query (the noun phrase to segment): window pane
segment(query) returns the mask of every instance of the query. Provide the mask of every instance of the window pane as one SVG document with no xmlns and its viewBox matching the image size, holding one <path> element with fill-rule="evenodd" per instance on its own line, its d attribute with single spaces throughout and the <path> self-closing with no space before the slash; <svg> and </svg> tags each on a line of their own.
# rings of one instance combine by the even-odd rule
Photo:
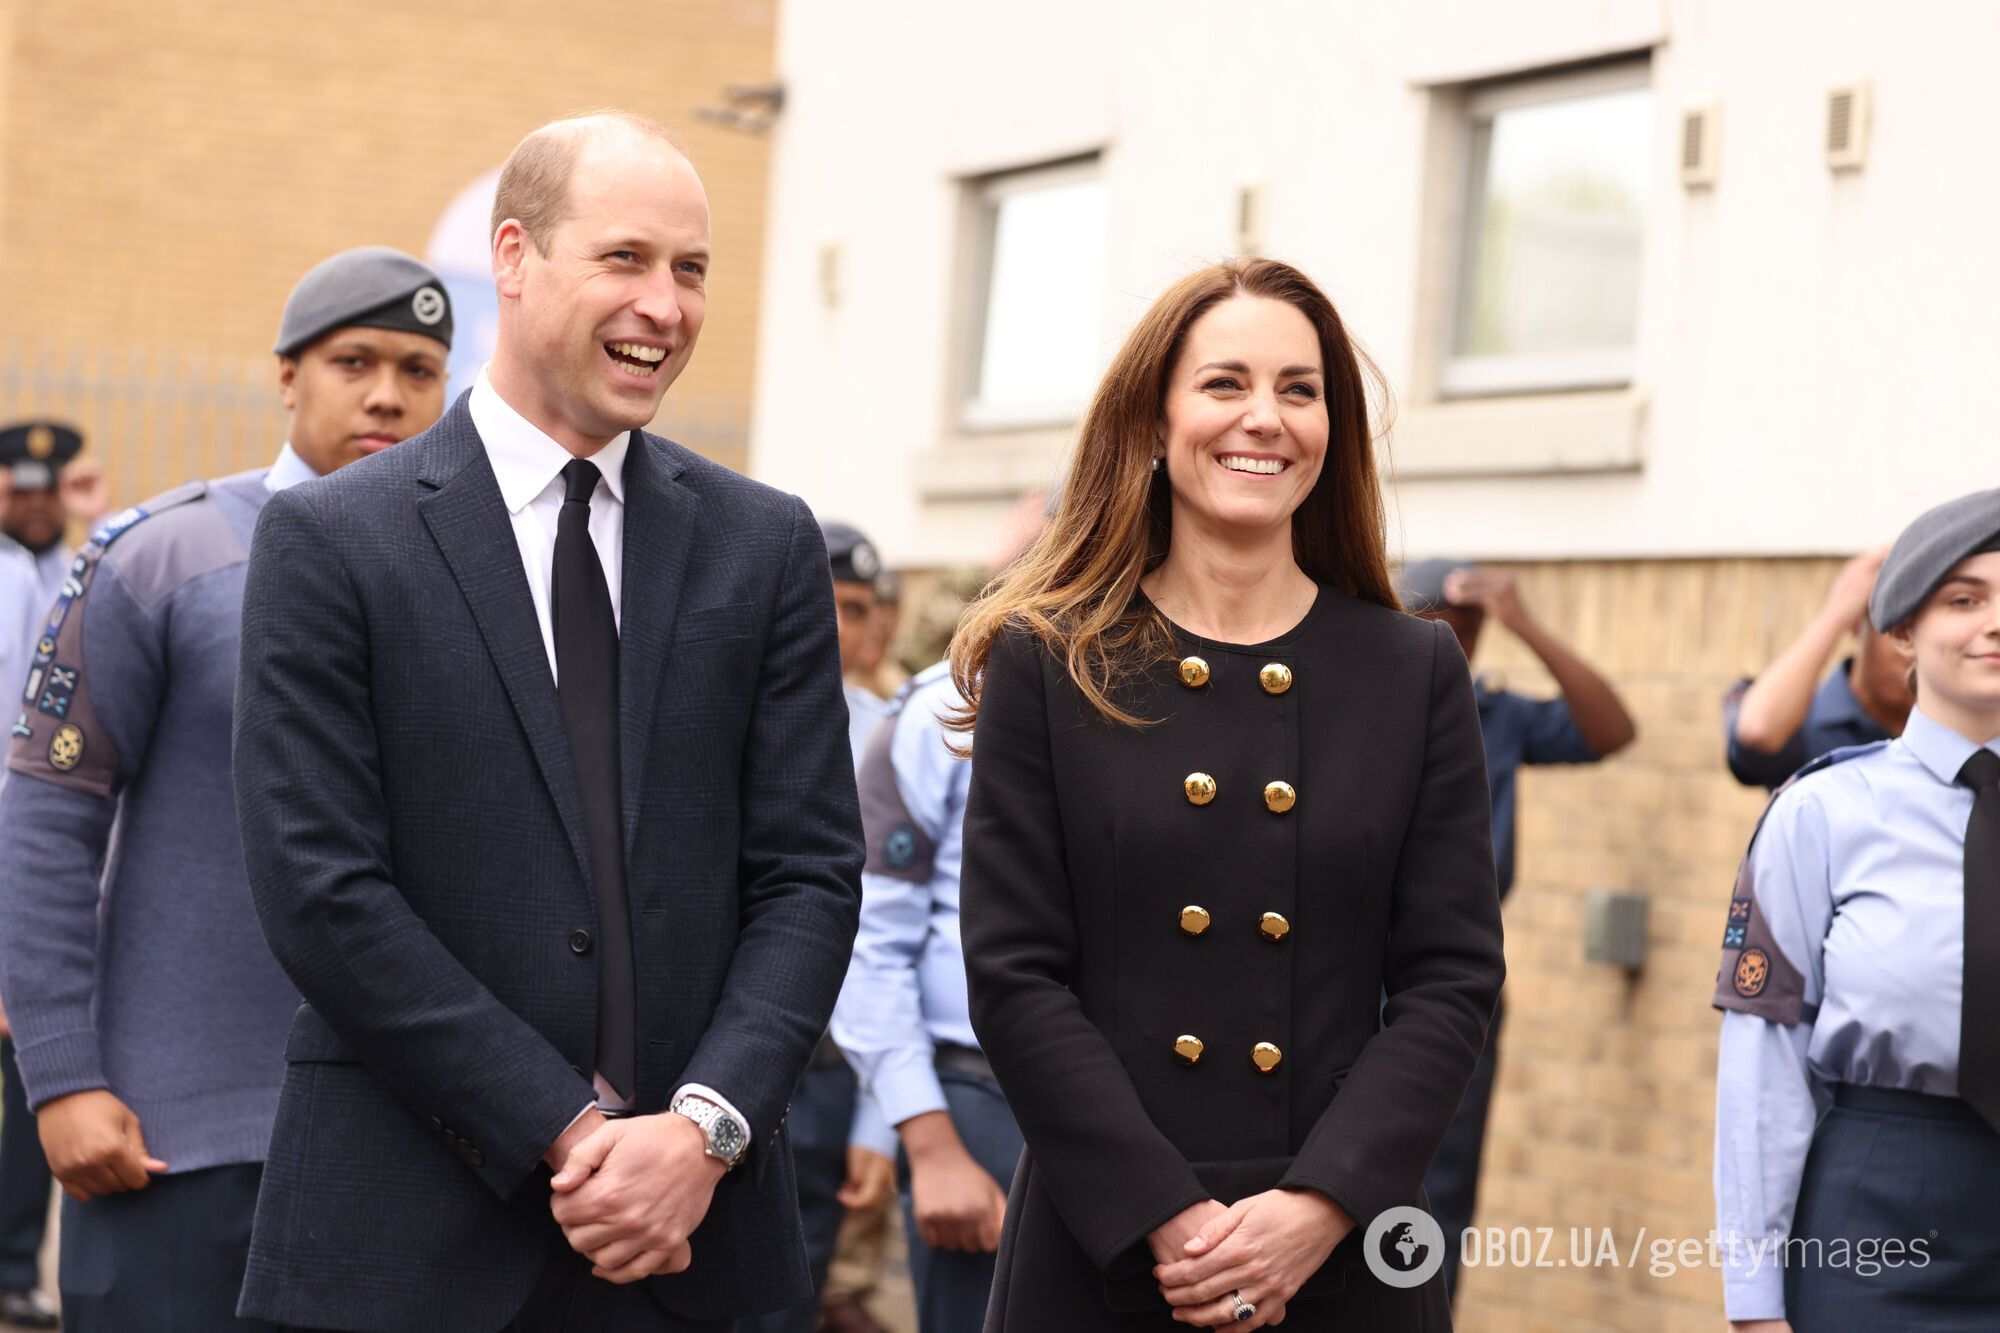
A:
<svg viewBox="0 0 2000 1333">
<path fill-rule="evenodd" d="M 1051 408 L 1077 406 L 1088 398 L 1097 374 L 1104 281 L 1106 201 L 1102 181 L 1084 181 L 1004 194 L 995 205 L 991 265 L 976 391 L 981 407 Z"/>
<path fill-rule="evenodd" d="M 1651 156 L 1652 104 L 1650 89 L 1634 89 L 1502 111 L 1474 127 L 1473 163 L 1475 188 L 1454 349 L 1461 356 L 1510 356 L 1612 351 L 1631 347 L 1635 335 L 1642 226 Z"/>
</svg>

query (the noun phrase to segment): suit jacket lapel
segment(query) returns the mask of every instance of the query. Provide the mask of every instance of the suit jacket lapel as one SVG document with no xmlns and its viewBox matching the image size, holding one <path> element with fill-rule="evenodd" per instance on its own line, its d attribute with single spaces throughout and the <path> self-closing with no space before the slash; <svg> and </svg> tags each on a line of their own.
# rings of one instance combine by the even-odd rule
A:
<svg viewBox="0 0 2000 1333">
<path fill-rule="evenodd" d="M 589 874 L 587 845 L 580 794 L 546 652 L 511 521 L 463 397 L 440 425 L 423 481 L 438 489 L 418 501 L 419 510 L 453 573 L 477 623 L 553 799 L 586 882 Z"/>
<path fill-rule="evenodd" d="M 632 854 L 658 694 L 689 565 L 699 507 L 695 494 L 677 480 L 682 468 L 675 445 L 642 432 L 634 432 L 625 467 L 625 503 L 620 627 L 621 785 L 626 853 Z"/>
</svg>

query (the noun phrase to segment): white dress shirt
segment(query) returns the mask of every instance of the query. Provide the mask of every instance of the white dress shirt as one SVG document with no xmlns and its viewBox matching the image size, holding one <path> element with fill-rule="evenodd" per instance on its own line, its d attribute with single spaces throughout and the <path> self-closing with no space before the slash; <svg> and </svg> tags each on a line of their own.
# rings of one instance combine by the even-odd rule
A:
<svg viewBox="0 0 2000 1333">
<path fill-rule="evenodd" d="M 526 574 L 553 681 L 558 675 L 552 614 L 553 561 L 560 514 L 566 491 L 561 471 L 576 456 L 509 405 L 494 388 L 483 366 L 469 395 L 468 409 L 481 439 L 507 509 Z M 622 629 L 621 597 L 624 514 L 624 465 L 632 436 L 620 433 L 589 458 L 602 474 L 590 500 L 589 533 L 602 567 L 616 624 Z M 748 1144 L 750 1125 L 729 1100 L 715 1090 L 692 1082 L 677 1089 L 673 1099 L 689 1093 L 713 1102 L 736 1120 Z M 594 1078 L 599 1110 L 626 1111 L 630 1106 L 600 1074 Z"/>
</svg>

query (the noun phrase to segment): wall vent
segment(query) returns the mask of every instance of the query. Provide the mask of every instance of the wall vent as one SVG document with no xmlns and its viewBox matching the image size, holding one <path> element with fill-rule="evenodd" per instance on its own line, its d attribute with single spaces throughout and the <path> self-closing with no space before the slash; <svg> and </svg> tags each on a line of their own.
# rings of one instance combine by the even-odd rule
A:
<svg viewBox="0 0 2000 1333">
<path fill-rule="evenodd" d="M 1237 200 L 1236 251 L 1240 257 L 1249 258 L 1262 256 L 1265 244 L 1266 185 L 1259 183 L 1246 185 L 1239 188 Z"/>
<path fill-rule="evenodd" d="M 1682 118 L 1679 157 L 1680 178 L 1684 187 L 1691 189 L 1711 188 L 1716 184 L 1719 137 L 1719 106 L 1712 105 L 1685 111 Z"/>
<path fill-rule="evenodd" d="M 1832 88 L 1827 98 L 1825 147 L 1828 167 L 1835 171 L 1858 171 L 1865 165 L 1870 125 L 1871 103 L 1870 86 L 1863 82 Z"/>
</svg>

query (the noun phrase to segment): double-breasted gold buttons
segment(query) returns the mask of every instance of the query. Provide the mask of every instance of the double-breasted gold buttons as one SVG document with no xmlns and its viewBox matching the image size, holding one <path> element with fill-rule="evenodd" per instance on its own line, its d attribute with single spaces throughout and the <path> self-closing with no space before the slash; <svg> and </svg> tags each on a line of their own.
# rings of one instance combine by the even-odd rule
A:
<svg viewBox="0 0 2000 1333">
<path fill-rule="evenodd" d="M 1272 662 L 1262 667 L 1259 673 L 1259 682 L 1265 692 L 1274 696 L 1283 694 L 1291 688 L 1293 681 L 1293 675 L 1289 667 L 1281 663 Z"/>
<path fill-rule="evenodd" d="M 1259 929 L 1262 936 L 1267 940 L 1274 942 L 1282 941 L 1291 932 L 1291 925 L 1286 917 L 1276 912 L 1264 912 L 1260 918 Z"/>
<path fill-rule="evenodd" d="M 1217 787 L 1215 780 L 1211 775 L 1203 772 L 1196 772 L 1188 775 L 1184 780 L 1184 790 L 1187 800 L 1194 805 L 1203 806 L 1209 803 L 1215 798 Z"/>
<path fill-rule="evenodd" d="M 1275 1071 L 1283 1060 L 1283 1053 L 1274 1043 L 1260 1042 L 1253 1047 L 1251 1054 L 1252 1062 L 1260 1072 L 1268 1074 Z"/>
<path fill-rule="evenodd" d="M 1181 909 L 1179 919 L 1180 929 L 1189 936 L 1199 936 L 1209 928 L 1212 918 L 1208 910 L 1198 905 L 1188 905 Z"/>
<path fill-rule="evenodd" d="M 1281 781 L 1273 781 L 1264 787 L 1264 801 L 1268 809 L 1274 813 L 1282 814 L 1291 810 L 1296 803 L 1297 795 L 1295 789 L 1288 783 Z"/>
<path fill-rule="evenodd" d="M 1205 1048 L 1201 1039 L 1193 1035 L 1184 1034 L 1176 1038 L 1174 1045 L 1174 1057 L 1184 1066 L 1193 1066 L 1199 1062 Z"/>
<path fill-rule="evenodd" d="M 1182 659 L 1178 665 L 1178 675 L 1182 684 L 1191 689 L 1198 689 L 1208 683 L 1211 674 L 1209 664 L 1201 656 L 1191 655 Z"/>
</svg>

